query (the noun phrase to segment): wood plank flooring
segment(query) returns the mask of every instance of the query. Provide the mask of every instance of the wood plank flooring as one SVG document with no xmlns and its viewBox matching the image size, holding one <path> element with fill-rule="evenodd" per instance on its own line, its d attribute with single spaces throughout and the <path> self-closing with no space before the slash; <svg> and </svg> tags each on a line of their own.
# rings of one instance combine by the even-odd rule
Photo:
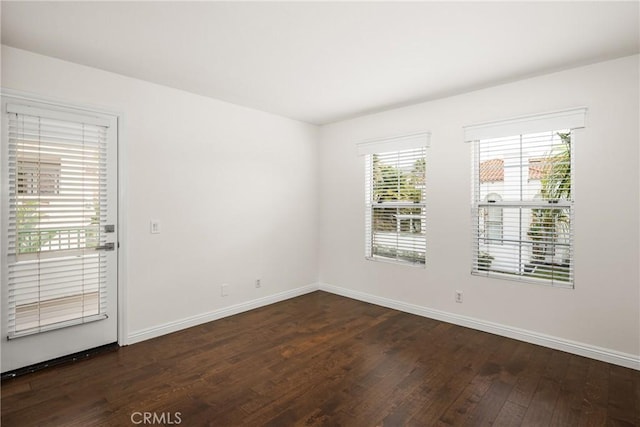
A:
<svg viewBox="0 0 640 427">
<path fill-rule="evenodd" d="M 314 293 L 119 349 L 120 350 L 2 382 L 2 426 L 115 426 L 138 425 L 231 426 L 603 426 L 640 426 L 640 372 L 633 370 L 321 292 Z"/>
</svg>

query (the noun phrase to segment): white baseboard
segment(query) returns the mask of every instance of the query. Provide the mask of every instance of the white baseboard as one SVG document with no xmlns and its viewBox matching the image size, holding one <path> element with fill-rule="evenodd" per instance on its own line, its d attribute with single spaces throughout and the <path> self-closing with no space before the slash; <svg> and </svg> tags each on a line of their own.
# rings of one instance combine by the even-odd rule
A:
<svg viewBox="0 0 640 427">
<path fill-rule="evenodd" d="M 132 344 L 167 334 L 191 327 L 223 318 L 268 305 L 313 292 L 319 289 L 318 283 L 309 285 L 271 295 L 215 310 L 175 321 L 133 332 L 128 335 L 127 344 Z"/>
<path fill-rule="evenodd" d="M 633 369 L 640 370 L 640 356 L 620 352 L 604 348 L 547 335 L 536 332 L 446 312 L 374 295 L 327 284 L 321 282 L 319 289 L 324 291 L 389 308 L 470 328 L 526 342 L 551 348 L 586 357 L 621 366 Z"/>
</svg>

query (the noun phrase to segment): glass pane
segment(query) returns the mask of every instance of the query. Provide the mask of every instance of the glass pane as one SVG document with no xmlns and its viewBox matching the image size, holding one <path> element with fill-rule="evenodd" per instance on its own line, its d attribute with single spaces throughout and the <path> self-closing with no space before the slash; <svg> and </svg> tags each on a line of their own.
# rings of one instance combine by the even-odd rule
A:
<svg viewBox="0 0 640 427">
<path fill-rule="evenodd" d="M 571 135 L 568 129 L 541 133 L 483 140 L 479 142 L 477 171 L 476 200 L 483 201 L 492 193 L 499 194 L 503 201 L 571 200 Z"/>
<path fill-rule="evenodd" d="M 106 279 L 106 258 L 104 253 L 93 251 L 105 237 L 101 232 L 106 216 L 106 128 L 83 123 L 11 114 L 9 118 L 9 155 L 16 161 L 9 167 L 11 203 L 9 252 L 16 257 L 8 264 L 9 335 L 29 333 L 98 315 L 104 310 L 104 286 Z"/>
<path fill-rule="evenodd" d="M 571 279 L 571 208 L 527 208 L 502 206 L 478 209 L 478 253 L 475 261 L 477 269 L 483 271 L 493 271 L 530 277 L 567 281 Z M 502 223 L 499 231 L 498 224 L 488 221 L 487 209 L 502 209 Z"/>
<path fill-rule="evenodd" d="M 396 202 L 410 202 L 419 203 L 424 199 L 425 175 L 425 166 L 424 149 L 416 149 L 397 152 L 378 154 L 372 155 L 372 182 L 373 190 L 371 195 L 373 203 Z"/>
<path fill-rule="evenodd" d="M 424 263 L 425 251 L 425 238 L 424 207 L 387 207 L 373 206 L 372 211 L 372 254 L 412 262 Z"/>
</svg>

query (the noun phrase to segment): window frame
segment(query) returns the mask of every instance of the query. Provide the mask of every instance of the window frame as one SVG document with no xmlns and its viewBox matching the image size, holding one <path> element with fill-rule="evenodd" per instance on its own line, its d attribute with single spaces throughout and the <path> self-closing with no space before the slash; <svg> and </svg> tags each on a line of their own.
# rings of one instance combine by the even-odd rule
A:
<svg viewBox="0 0 640 427">
<path fill-rule="evenodd" d="M 412 134 L 367 141 L 357 144 L 358 154 L 365 158 L 364 164 L 365 176 L 365 259 L 372 261 L 385 262 L 425 268 L 426 262 L 426 175 L 427 151 L 430 141 L 430 132 L 421 132 Z M 383 201 L 375 200 L 374 175 L 374 156 L 381 156 L 388 157 L 393 155 L 402 156 L 424 162 L 420 202 L 413 202 L 398 200 Z M 395 256 L 385 256 L 375 252 L 375 243 L 374 222 L 377 212 L 394 209 L 398 212 L 394 215 L 397 232 L 389 232 L 390 237 L 395 234 L 396 244 L 388 245 L 389 251 L 395 251 Z M 420 233 L 423 239 L 413 252 L 422 253 L 421 257 L 400 256 L 398 251 L 402 249 L 402 221 L 408 220 L 411 227 L 415 219 L 420 220 Z M 400 212 L 401 209 L 419 209 L 420 213 L 416 214 L 410 212 L 406 214 Z M 421 152 L 419 156 L 415 157 L 415 152 Z M 401 215 L 404 216 L 408 215 L 407 218 L 397 218 Z M 419 218 L 414 218 L 413 215 L 419 215 Z M 416 243 L 415 239 L 412 244 Z"/>
<path fill-rule="evenodd" d="M 472 237 L 472 250 L 471 275 L 499 278 L 514 281 L 548 285 L 554 287 L 574 289 L 575 285 L 574 219 L 575 209 L 574 205 L 575 183 L 575 149 L 577 136 L 585 125 L 586 108 L 582 107 L 554 112 L 521 117 L 465 127 L 465 142 L 472 143 Z M 567 200 L 543 200 L 536 198 L 532 200 L 505 200 L 499 201 L 481 200 L 481 178 L 479 173 L 482 162 L 478 149 L 480 142 L 495 138 L 516 137 L 565 129 L 570 130 L 570 152 L 571 198 Z M 554 230 L 554 238 L 561 236 L 566 242 L 568 260 L 567 269 L 568 280 L 564 280 L 562 267 L 555 271 L 552 262 L 550 277 L 544 277 L 544 267 L 536 278 L 531 274 L 526 274 L 527 263 L 522 256 L 526 244 L 531 246 L 529 264 L 533 264 L 534 244 L 523 239 L 523 230 L 527 231 L 532 223 L 526 223 L 521 219 L 516 228 L 520 238 L 512 242 L 502 239 L 503 245 L 509 243 L 518 248 L 519 259 L 511 263 L 518 266 L 518 272 L 503 272 L 491 269 L 491 264 L 494 259 L 491 253 L 482 251 L 480 242 L 486 238 L 480 235 L 485 231 L 486 223 L 481 227 L 480 211 L 498 207 L 502 210 L 503 226 L 505 228 L 505 209 L 517 209 L 522 219 L 523 211 L 530 210 L 531 220 L 536 213 L 543 209 L 558 210 L 566 210 L 569 220 L 568 232 Z M 531 180 L 529 173 L 523 175 L 530 162 L 523 163 L 523 149 L 521 145 L 519 170 L 521 179 Z M 557 243 L 553 242 L 553 246 L 563 246 Z"/>
</svg>

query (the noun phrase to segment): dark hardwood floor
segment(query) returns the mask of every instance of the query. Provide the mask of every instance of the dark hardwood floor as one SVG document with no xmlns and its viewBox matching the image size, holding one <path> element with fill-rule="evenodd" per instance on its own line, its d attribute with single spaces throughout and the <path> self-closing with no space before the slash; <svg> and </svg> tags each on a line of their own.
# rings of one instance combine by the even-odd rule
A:
<svg viewBox="0 0 640 427">
<path fill-rule="evenodd" d="M 2 426 L 95 426 L 157 425 L 212 426 L 463 426 L 495 425 L 500 426 L 640 426 L 640 372 L 554 350 L 376 306 L 317 291 L 304 296 L 130 346 L 91 358 L 2 382 Z"/>
</svg>

